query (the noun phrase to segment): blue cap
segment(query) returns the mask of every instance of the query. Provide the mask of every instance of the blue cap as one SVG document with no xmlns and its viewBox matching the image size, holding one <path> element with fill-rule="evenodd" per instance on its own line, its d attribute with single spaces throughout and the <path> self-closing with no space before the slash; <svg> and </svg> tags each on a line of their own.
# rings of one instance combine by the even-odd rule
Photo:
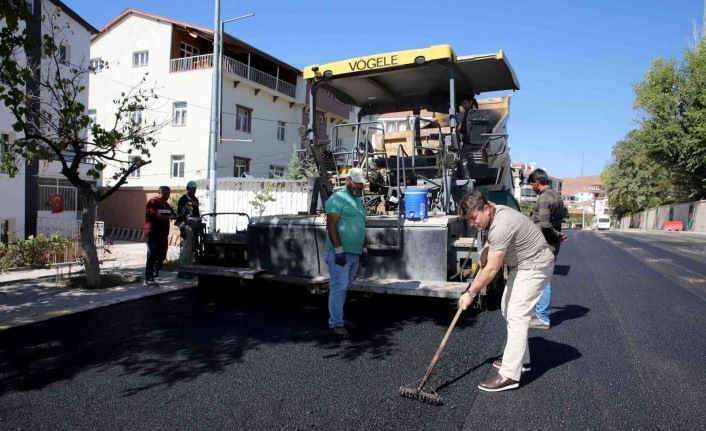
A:
<svg viewBox="0 0 706 431">
<path fill-rule="evenodd" d="M 197 186 L 196 182 L 194 181 L 189 181 L 186 186 L 187 189 L 192 188 L 196 188 Z"/>
</svg>

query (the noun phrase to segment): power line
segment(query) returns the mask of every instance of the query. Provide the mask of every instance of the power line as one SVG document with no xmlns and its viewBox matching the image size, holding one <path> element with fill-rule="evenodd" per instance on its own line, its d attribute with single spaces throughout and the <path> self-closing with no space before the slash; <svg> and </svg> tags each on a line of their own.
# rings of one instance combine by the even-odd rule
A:
<svg viewBox="0 0 706 431">
<path fill-rule="evenodd" d="M 254 120 L 277 123 L 280 122 L 287 124 L 290 124 L 300 126 L 304 124 L 302 123 L 292 122 L 255 117 L 251 117 L 252 120 Z M 99 76 L 105 79 L 125 86 L 130 88 L 134 88 L 135 86 L 98 74 L 94 76 Z M 183 102 L 183 99 L 175 99 L 158 93 L 154 93 L 158 98 L 162 98 L 174 102 Z M 188 106 L 192 106 L 197 108 L 206 110 L 211 111 L 211 108 L 188 102 Z M 229 115 L 237 118 L 237 113 L 230 112 L 221 110 L 221 114 Z"/>
</svg>

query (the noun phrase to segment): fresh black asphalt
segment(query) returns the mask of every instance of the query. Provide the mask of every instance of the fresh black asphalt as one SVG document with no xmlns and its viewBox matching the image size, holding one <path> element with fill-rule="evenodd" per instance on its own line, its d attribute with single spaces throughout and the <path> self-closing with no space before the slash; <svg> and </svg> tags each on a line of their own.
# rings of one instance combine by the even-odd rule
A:
<svg viewBox="0 0 706 431">
<path fill-rule="evenodd" d="M 398 396 L 399 386 L 421 379 L 455 312 L 452 301 L 411 297 L 351 294 L 345 313 L 359 325 L 352 340 L 338 343 L 326 335 L 326 297 L 264 283 L 242 287 L 230 282 L 143 299 L 0 332 L 0 430 L 128 430 L 221 429 L 426 430 L 701 429 L 706 384 L 706 294 L 703 290 L 706 269 L 702 258 L 687 251 L 699 243 L 676 246 L 659 237 L 582 231 L 572 232 L 559 257 L 553 280 L 552 330 L 530 330 L 532 370 L 524 375 L 519 390 L 497 393 L 480 392 L 476 385 L 494 372 L 490 362 L 503 352 L 505 326 L 498 308 L 463 315 L 431 379 L 446 403 L 438 408 Z M 682 267 L 688 276 L 675 280 L 675 267 Z"/>
</svg>

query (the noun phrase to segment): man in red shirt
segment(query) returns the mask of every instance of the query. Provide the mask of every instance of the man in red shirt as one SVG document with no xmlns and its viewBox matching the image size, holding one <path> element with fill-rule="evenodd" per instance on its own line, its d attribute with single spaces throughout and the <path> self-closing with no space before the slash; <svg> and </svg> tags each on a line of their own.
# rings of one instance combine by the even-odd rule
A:
<svg viewBox="0 0 706 431">
<path fill-rule="evenodd" d="M 147 239 L 147 260 L 146 264 L 144 285 L 149 286 L 157 286 L 155 278 L 159 277 L 159 272 L 166 257 L 168 246 L 168 237 L 170 226 L 170 221 L 175 219 L 176 215 L 168 202 L 170 195 L 170 188 L 162 185 L 159 189 L 160 194 L 150 199 L 146 206 L 145 235 Z"/>
</svg>

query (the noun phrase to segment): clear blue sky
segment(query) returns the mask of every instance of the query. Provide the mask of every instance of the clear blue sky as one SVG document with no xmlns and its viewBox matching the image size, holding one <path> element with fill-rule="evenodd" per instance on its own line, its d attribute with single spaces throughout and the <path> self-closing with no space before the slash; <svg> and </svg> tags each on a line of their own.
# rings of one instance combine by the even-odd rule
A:
<svg viewBox="0 0 706 431">
<path fill-rule="evenodd" d="M 535 162 L 556 177 L 579 176 L 582 171 L 582 156 L 585 152 L 583 171 L 585 175 L 598 175 L 610 160 L 612 146 L 636 125 L 636 113 L 632 108 L 634 97 L 632 84 L 643 79 L 653 59 L 659 56 L 680 58 L 690 39 L 694 20 L 702 26 L 703 0 L 527 0 L 437 2 L 412 0 L 312 1 L 308 0 L 232 1 L 222 0 L 222 19 L 255 13 L 254 17 L 228 24 L 226 32 L 300 69 L 309 65 L 392 51 L 425 47 L 437 44 L 450 44 L 458 55 L 489 53 L 503 48 L 517 75 L 522 88 L 513 96 L 509 129 L 512 161 Z M 127 8 L 132 7 L 207 27 L 213 27 L 214 2 L 210 0 L 114 0 L 103 2 L 92 0 L 64 0 L 67 5 L 98 29 Z"/>
</svg>

